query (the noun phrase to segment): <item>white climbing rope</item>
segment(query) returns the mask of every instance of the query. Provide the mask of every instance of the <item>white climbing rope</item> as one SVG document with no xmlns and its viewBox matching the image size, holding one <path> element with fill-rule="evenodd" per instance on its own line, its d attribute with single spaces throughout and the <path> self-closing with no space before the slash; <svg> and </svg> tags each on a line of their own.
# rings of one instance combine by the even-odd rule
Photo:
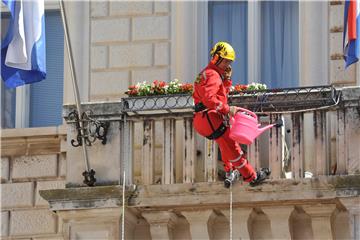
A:
<svg viewBox="0 0 360 240">
<path fill-rule="evenodd" d="M 122 202 L 122 233 L 121 231 L 122 236 L 122 240 L 126 239 L 124 237 L 125 228 L 124 230 L 125 223 L 124 225 L 125 217 L 125 171 L 124 169 L 123 176 L 123 185 Z"/>
<path fill-rule="evenodd" d="M 232 222 L 233 224 L 232 217 L 232 196 L 233 198 L 232 193 L 232 181 L 230 184 L 230 208 L 229 218 L 230 234 L 230 240 L 234 239 L 232 237 Z"/>
</svg>

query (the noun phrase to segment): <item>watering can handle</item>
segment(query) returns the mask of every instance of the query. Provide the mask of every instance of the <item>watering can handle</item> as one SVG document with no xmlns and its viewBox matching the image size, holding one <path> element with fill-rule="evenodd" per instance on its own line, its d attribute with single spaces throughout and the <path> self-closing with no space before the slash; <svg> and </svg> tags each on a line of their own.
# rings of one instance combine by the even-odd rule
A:
<svg viewBox="0 0 360 240">
<path fill-rule="evenodd" d="M 244 108 L 238 107 L 238 110 L 241 111 L 245 112 L 250 115 L 256 119 L 257 119 L 257 115 L 253 112 L 249 110 Z"/>
</svg>

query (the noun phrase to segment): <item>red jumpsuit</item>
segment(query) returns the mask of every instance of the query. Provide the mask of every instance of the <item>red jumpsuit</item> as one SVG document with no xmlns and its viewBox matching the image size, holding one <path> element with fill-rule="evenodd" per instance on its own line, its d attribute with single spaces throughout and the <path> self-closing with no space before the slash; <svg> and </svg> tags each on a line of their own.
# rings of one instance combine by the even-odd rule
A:
<svg viewBox="0 0 360 240">
<path fill-rule="evenodd" d="M 224 71 L 210 62 L 209 64 L 199 75 L 194 85 L 194 91 L 193 96 L 195 105 L 201 103 L 206 106 L 206 110 L 194 113 L 193 125 L 196 131 L 202 136 L 206 137 L 212 134 L 224 121 L 224 116 L 229 113 L 229 106 L 227 102 L 227 95 L 229 92 L 232 83 L 230 79 L 223 80 Z M 256 178 L 256 173 L 253 168 L 248 162 L 243 154 L 240 145 L 229 137 L 229 127 L 227 127 L 225 132 L 222 136 L 215 139 L 220 149 L 225 171 L 228 172 L 234 169 L 238 169 L 245 181 L 250 182 Z"/>
</svg>

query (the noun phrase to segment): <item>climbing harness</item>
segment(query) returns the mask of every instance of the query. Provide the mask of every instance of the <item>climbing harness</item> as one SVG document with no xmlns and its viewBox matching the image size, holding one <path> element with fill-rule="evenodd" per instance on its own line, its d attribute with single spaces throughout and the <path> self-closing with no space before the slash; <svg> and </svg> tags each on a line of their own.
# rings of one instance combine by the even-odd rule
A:
<svg viewBox="0 0 360 240">
<path fill-rule="evenodd" d="M 208 122 L 213 132 L 210 135 L 206 136 L 205 137 L 210 140 L 214 140 L 220 137 L 225 133 L 227 129 L 227 126 L 223 121 L 220 125 L 216 130 L 212 123 L 208 114 L 208 110 L 204 104 L 200 102 L 201 103 L 195 104 L 195 111 L 196 113 L 201 112 L 203 113 L 203 116 L 206 116 Z"/>
</svg>

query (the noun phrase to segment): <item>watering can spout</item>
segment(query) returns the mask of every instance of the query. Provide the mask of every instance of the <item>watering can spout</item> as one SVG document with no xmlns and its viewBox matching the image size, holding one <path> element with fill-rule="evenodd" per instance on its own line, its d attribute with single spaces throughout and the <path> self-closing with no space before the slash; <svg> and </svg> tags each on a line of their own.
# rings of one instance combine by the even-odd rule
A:
<svg viewBox="0 0 360 240">
<path fill-rule="evenodd" d="M 271 124 L 264 127 L 260 128 L 258 128 L 258 135 L 262 134 L 263 132 L 273 127 L 275 125 Z"/>
<path fill-rule="evenodd" d="M 268 129 L 269 129 L 275 126 L 276 127 L 278 128 L 279 127 L 283 126 L 283 121 L 280 119 L 278 120 L 274 123 L 266 126 L 262 128 L 258 128 L 258 135 L 262 134 L 262 133 Z"/>
</svg>

